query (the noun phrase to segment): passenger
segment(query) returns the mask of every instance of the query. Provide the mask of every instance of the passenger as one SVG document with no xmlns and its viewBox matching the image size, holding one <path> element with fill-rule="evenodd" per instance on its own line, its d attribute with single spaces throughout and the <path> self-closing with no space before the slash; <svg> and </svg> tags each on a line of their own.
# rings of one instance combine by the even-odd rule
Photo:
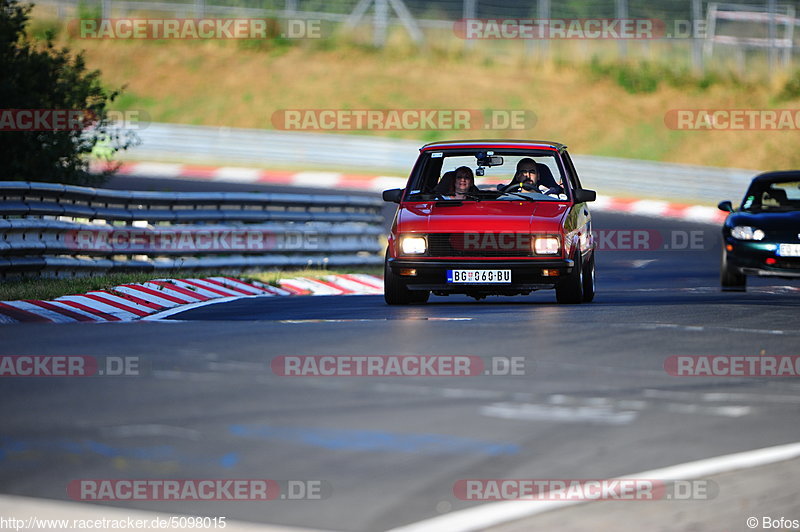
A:
<svg viewBox="0 0 800 532">
<path fill-rule="evenodd" d="M 433 191 L 449 199 L 455 199 L 462 200 L 481 191 L 474 185 L 474 175 L 471 169 L 466 166 L 461 166 L 454 171 L 445 173 L 439 183 Z"/>
</svg>

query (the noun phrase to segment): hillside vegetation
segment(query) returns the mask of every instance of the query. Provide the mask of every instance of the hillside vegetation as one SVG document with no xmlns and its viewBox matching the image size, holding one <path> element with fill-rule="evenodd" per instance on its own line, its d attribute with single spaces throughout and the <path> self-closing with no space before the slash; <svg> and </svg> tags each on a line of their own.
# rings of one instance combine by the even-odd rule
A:
<svg viewBox="0 0 800 532">
<path fill-rule="evenodd" d="M 56 29 L 59 39 L 76 49 L 85 49 L 88 67 L 101 69 L 104 82 L 111 86 L 126 86 L 125 93 L 114 103 L 117 109 L 145 110 L 153 121 L 204 125 L 271 129 L 273 113 L 282 109 L 522 109 L 534 112 L 536 124 L 527 130 L 425 131 L 354 132 L 432 141 L 441 139 L 495 137 L 557 140 L 569 145 L 574 153 L 636 158 L 707 165 L 760 169 L 800 167 L 797 129 L 778 131 L 677 131 L 664 124 L 668 111 L 678 109 L 786 109 L 798 107 L 800 92 L 799 78 L 778 80 L 770 84 L 717 74 L 699 78 L 652 63 L 617 64 L 594 59 L 576 64 L 559 61 L 537 62 L 516 53 L 466 54 L 460 45 L 417 51 L 400 40 L 383 50 L 330 39 L 293 44 L 279 39 L 264 42 L 234 41 L 126 41 L 73 39 L 66 30 L 40 20 L 38 31 Z"/>
</svg>

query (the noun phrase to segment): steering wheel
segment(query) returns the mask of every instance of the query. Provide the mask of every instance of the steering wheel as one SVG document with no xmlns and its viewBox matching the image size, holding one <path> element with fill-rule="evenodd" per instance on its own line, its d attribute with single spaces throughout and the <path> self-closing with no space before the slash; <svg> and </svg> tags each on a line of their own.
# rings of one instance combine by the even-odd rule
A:
<svg viewBox="0 0 800 532">
<path fill-rule="evenodd" d="M 513 183 L 506 186 L 502 191 L 505 192 L 515 192 L 523 190 L 528 191 L 534 191 L 538 192 L 538 188 L 535 185 L 526 183 Z"/>
</svg>

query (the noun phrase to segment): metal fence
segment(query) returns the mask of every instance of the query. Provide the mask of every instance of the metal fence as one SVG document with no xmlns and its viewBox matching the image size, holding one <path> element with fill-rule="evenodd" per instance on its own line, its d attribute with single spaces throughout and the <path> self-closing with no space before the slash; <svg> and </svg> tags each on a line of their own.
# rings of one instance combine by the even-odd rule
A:
<svg viewBox="0 0 800 532">
<path fill-rule="evenodd" d="M 800 21 L 795 16 L 800 0 L 776 1 L 733 0 L 722 4 L 705 0 L 600 0 L 589 2 L 578 0 L 517 2 L 512 0 L 190 0 L 136 1 L 132 0 L 38 0 L 36 4 L 53 7 L 62 18 L 88 15 L 109 18 L 148 14 L 178 17 L 266 17 L 280 19 L 315 20 L 325 22 L 325 33 L 331 35 L 343 31 L 351 37 L 365 38 L 377 46 L 383 46 L 394 32 L 405 35 L 419 45 L 428 45 L 462 39 L 462 46 L 469 49 L 481 48 L 506 53 L 516 45 L 526 53 L 544 57 L 571 58 L 613 54 L 619 57 L 650 59 L 662 58 L 673 65 L 678 58 L 697 69 L 704 69 L 732 58 L 735 65 L 754 55 L 769 57 L 771 68 L 778 52 L 782 53 L 784 67 L 789 67 L 794 50 L 800 43 L 791 31 Z M 659 28 L 650 38 L 616 38 L 612 35 L 588 39 L 579 37 L 514 39 L 511 47 L 499 47 L 496 39 L 472 39 L 458 33 L 456 22 L 466 20 L 502 20 L 615 20 L 648 19 L 656 22 Z"/>
<path fill-rule="evenodd" d="M 27 276 L 70 276 L 81 274 L 128 271 L 183 270 L 244 270 L 257 268 L 362 266 L 381 264 L 382 202 L 371 197 L 260 193 L 173 193 L 117 191 L 46 183 L 2 182 L 0 186 L 0 279 Z"/>
</svg>

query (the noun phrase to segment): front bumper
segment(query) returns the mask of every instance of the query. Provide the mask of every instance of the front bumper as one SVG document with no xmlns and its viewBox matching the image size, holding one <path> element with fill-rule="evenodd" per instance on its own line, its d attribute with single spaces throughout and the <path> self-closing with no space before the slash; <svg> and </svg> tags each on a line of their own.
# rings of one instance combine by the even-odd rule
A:
<svg viewBox="0 0 800 532">
<path fill-rule="evenodd" d="M 535 290 L 554 288 L 559 281 L 571 274 L 575 266 L 575 261 L 567 259 L 498 260 L 475 261 L 463 260 L 424 260 L 409 258 L 388 258 L 387 263 L 393 274 L 399 276 L 411 290 L 427 290 L 442 293 L 491 294 L 512 294 L 527 293 Z M 496 269 L 511 270 L 511 283 L 494 284 L 472 283 L 447 283 L 447 269 L 472 269 L 477 270 Z M 400 275 L 400 270 L 416 270 L 416 275 L 411 276 Z M 558 276 L 544 276 L 543 270 L 558 270 Z"/>
<path fill-rule="evenodd" d="M 733 251 L 726 251 L 728 266 L 741 274 L 754 276 L 788 278 L 800 278 L 800 257 L 783 257 L 776 254 L 775 248 L 776 244 L 767 242 L 743 242 L 728 238 L 725 244 L 733 246 Z M 767 259 L 774 259 L 775 264 L 767 264 Z"/>
</svg>

